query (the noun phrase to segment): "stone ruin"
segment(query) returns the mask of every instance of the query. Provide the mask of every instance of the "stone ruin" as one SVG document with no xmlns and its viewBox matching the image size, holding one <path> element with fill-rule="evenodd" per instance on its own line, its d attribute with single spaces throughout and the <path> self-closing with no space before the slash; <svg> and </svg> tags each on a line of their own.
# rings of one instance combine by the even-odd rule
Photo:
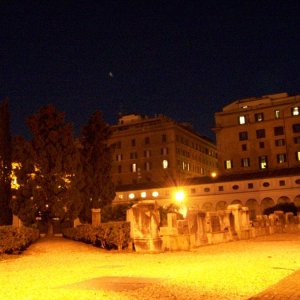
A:
<svg viewBox="0 0 300 300">
<path fill-rule="evenodd" d="M 206 212 L 199 210 L 189 210 L 185 219 L 179 220 L 176 213 L 169 213 L 167 216 L 167 225 L 160 228 L 160 218 L 158 208 L 155 201 L 140 201 L 127 211 L 127 221 L 131 221 L 131 236 L 136 252 L 155 252 L 168 251 L 187 250 L 208 244 L 215 244 L 237 240 L 248 239 L 264 235 L 287 232 L 295 232 L 300 230 L 300 213 L 297 217 L 290 213 L 285 214 L 281 211 L 276 211 L 272 214 L 268 216 L 264 215 L 258 215 L 255 221 L 250 221 L 249 209 L 238 204 L 230 205 L 224 210 L 210 212 Z"/>
<path fill-rule="evenodd" d="M 133 241 L 134 247 L 137 252 L 162 252 L 162 240 L 159 233 L 160 216 L 156 202 L 151 200 L 146 200 L 144 201 L 140 201 L 132 206 L 127 212 L 127 219 L 131 224 L 131 230 L 130 235 Z"/>
</svg>

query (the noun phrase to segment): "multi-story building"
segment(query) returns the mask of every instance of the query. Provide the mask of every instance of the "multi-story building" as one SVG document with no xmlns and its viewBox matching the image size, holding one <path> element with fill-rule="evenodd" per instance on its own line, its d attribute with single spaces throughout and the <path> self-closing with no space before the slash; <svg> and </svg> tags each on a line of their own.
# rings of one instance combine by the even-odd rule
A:
<svg viewBox="0 0 300 300">
<path fill-rule="evenodd" d="M 177 184 L 184 182 L 185 179 L 197 176 L 206 176 L 217 169 L 217 159 L 216 148 L 213 142 L 195 132 L 189 124 L 180 124 L 162 115 L 150 117 L 132 114 L 122 116 L 119 120 L 118 124 L 111 126 L 112 133 L 109 142 L 113 149 L 112 178 L 116 186 L 132 184 L 154 183 Z"/>
<path fill-rule="evenodd" d="M 224 107 L 222 111 L 215 113 L 215 128 L 218 156 L 218 164 L 220 173 L 225 174 L 255 172 L 259 171 L 289 168 L 300 166 L 300 95 L 296 96 L 290 96 L 286 93 L 269 95 L 258 98 L 253 98 L 238 100 Z"/>
</svg>

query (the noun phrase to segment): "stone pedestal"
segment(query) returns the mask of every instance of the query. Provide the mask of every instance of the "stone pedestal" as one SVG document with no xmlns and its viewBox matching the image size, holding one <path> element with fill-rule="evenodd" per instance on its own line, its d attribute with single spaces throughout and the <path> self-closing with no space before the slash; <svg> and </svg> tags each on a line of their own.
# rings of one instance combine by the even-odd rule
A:
<svg viewBox="0 0 300 300">
<path fill-rule="evenodd" d="M 91 209 L 92 213 L 92 225 L 95 226 L 99 226 L 101 223 L 101 209 L 99 208 L 95 209 L 97 208 L 93 208 Z"/>
</svg>

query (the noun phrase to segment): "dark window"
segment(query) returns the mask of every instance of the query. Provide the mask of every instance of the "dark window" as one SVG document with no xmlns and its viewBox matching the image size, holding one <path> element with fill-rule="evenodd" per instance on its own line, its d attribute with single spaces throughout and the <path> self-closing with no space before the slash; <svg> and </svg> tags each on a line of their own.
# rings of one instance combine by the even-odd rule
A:
<svg viewBox="0 0 300 300">
<path fill-rule="evenodd" d="M 300 144 L 300 135 L 299 137 L 295 137 L 294 140 L 295 145 L 296 144 Z"/>
<path fill-rule="evenodd" d="M 270 185 L 270 183 L 268 182 L 264 182 L 263 185 L 263 187 L 269 187 Z"/>
<path fill-rule="evenodd" d="M 131 152 L 130 155 L 130 159 L 137 159 L 138 155 L 137 156 L 137 152 Z"/>
<path fill-rule="evenodd" d="M 224 187 L 222 186 L 218 186 L 218 191 L 224 191 Z"/>
<path fill-rule="evenodd" d="M 248 189 L 253 189 L 254 186 L 253 183 L 248 183 Z"/>
<path fill-rule="evenodd" d="M 204 192 L 210 192 L 210 188 L 204 188 Z"/>
<path fill-rule="evenodd" d="M 293 124 L 293 132 L 300 132 L 300 123 L 296 123 L 298 124 Z"/>
<path fill-rule="evenodd" d="M 285 144 L 285 140 L 283 139 L 277 139 L 279 140 L 275 140 L 275 145 L 278 146 L 284 146 Z"/>
<path fill-rule="evenodd" d="M 167 142 L 167 136 L 168 135 L 164 134 L 162 136 L 162 142 Z"/>
<path fill-rule="evenodd" d="M 259 148 L 264 148 L 265 145 L 264 142 L 259 142 Z"/>
<path fill-rule="evenodd" d="M 136 140 L 134 139 L 131 140 L 131 145 L 134 146 L 136 146 Z"/>
<path fill-rule="evenodd" d="M 150 139 L 151 138 L 147 137 L 145 139 L 145 144 L 149 144 L 150 143 Z"/>
<path fill-rule="evenodd" d="M 242 158 L 241 161 L 241 166 L 244 167 L 249 167 L 250 165 L 250 159 L 248 158 Z"/>
<path fill-rule="evenodd" d="M 286 154 L 284 153 L 282 154 L 277 154 L 277 163 L 281 164 L 282 163 L 286 162 Z"/>
<path fill-rule="evenodd" d="M 255 116 L 255 120 L 256 122 L 260 122 L 264 120 L 264 116 L 263 113 L 256 113 Z"/>
<path fill-rule="evenodd" d="M 285 134 L 284 133 L 284 127 L 282 126 L 277 126 L 279 127 L 274 127 L 274 135 L 276 136 Z"/>
<path fill-rule="evenodd" d="M 279 183 L 280 186 L 285 186 L 285 180 L 280 180 Z"/>
<path fill-rule="evenodd" d="M 247 140 L 248 140 L 248 132 L 246 131 L 242 131 L 244 132 L 239 132 L 239 139 L 240 141 Z"/>
<path fill-rule="evenodd" d="M 247 144 L 242 144 L 242 151 L 246 151 L 247 149 Z"/>
<path fill-rule="evenodd" d="M 120 164 L 118 167 L 118 173 L 122 173 L 122 166 Z"/>
<path fill-rule="evenodd" d="M 238 190 L 239 188 L 239 186 L 237 185 L 233 185 L 232 188 L 234 190 Z"/>
<path fill-rule="evenodd" d="M 295 182 L 296 184 L 300 184 L 300 179 L 296 179 Z"/>
<path fill-rule="evenodd" d="M 260 130 L 256 130 L 256 137 L 259 138 L 264 138 L 265 136 L 265 129 L 258 129 Z"/>
<path fill-rule="evenodd" d="M 196 189 L 194 188 L 192 188 L 191 191 L 192 194 L 195 194 L 196 193 Z"/>
</svg>

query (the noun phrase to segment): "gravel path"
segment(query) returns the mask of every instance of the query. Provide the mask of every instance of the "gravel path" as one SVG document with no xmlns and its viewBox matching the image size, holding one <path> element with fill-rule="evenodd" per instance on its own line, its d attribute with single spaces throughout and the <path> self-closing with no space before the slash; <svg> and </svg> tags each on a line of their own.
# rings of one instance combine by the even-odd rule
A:
<svg viewBox="0 0 300 300">
<path fill-rule="evenodd" d="M 67 299 L 162 299 L 246 299 L 264 290 L 300 268 L 300 234 L 282 234 L 257 238 L 252 240 L 232 242 L 216 245 L 205 246 L 189 252 L 170 252 L 155 254 L 121 253 L 116 251 L 108 252 L 92 246 L 59 238 L 48 239 L 43 238 L 32 246 L 21 255 L 2 259 L 0 263 L 0 300 Z"/>
</svg>

